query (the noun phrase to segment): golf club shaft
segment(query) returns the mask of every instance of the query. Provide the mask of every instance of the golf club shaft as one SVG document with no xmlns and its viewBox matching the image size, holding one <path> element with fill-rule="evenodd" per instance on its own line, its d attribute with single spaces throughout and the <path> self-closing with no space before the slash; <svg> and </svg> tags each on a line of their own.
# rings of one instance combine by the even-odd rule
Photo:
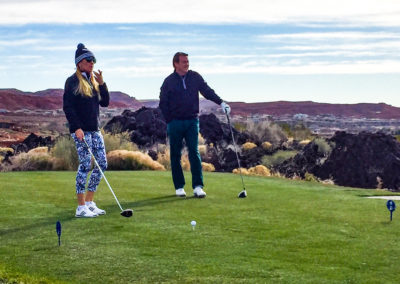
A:
<svg viewBox="0 0 400 284">
<path fill-rule="evenodd" d="M 89 152 L 93 158 L 96 165 L 105 181 L 113 195 L 117 203 L 121 210 L 122 212 L 123 210 L 123 209 L 118 200 L 108 181 L 100 167 L 100 166 L 97 161 L 90 148 L 85 139 L 83 137 L 83 140 L 86 145 Z"/>
<path fill-rule="evenodd" d="M 234 138 L 233 131 L 229 116 L 227 112 L 225 112 L 227 117 L 228 122 L 230 129 L 231 134 L 236 156 L 239 168 L 239 171 L 242 183 L 243 188 L 245 191 L 245 187 L 241 170 L 240 160 L 238 155 L 237 146 Z"/>
</svg>

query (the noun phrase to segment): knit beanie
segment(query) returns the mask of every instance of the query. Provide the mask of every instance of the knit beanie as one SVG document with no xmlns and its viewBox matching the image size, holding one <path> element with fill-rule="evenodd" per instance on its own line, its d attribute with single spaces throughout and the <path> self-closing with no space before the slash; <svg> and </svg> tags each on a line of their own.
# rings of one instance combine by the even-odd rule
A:
<svg viewBox="0 0 400 284">
<path fill-rule="evenodd" d="M 77 47 L 77 49 L 75 53 L 75 63 L 76 65 L 82 60 L 89 57 L 93 57 L 94 58 L 94 62 L 96 62 L 95 56 L 94 55 L 91 51 L 86 48 L 84 44 L 80 43 L 79 43 Z"/>
</svg>

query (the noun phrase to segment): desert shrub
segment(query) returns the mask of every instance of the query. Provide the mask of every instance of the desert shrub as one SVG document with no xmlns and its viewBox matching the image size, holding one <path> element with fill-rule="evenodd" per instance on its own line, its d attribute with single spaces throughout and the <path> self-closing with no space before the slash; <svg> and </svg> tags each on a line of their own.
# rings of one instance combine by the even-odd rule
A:
<svg viewBox="0 0 400 284">
<path fill-rule="evenodd" d="M 198 138 L 198 145 L 205 145 L 205 140 L 202 136 L 200 132 L 199 131 Z"/>
<path fill-rule="evenodd" d="M 272 144 L 270 142 L 266 141 L 261 144 L 261 145 L 264 150 L 268 150 L 272 148 Z"/>
<path fill-rule="evenodd" d="M 42 147 L 40 147 L 34 148 L 28 151 L 29 154 L 46 154 L 50 151 L 48 151 L 48 147 L 44 146 Z"/>
<path fill-rule="evenodd" d="M 190 163 L 188 157 L 188 155 L 185 150 L 183 154 L 182 153 L 181 161 L 181 165 L 183 170 L 186 171 L 190 171 Z"/>
<path fill-rule="evenodd" d="M 123 125 L 119 122 L 115 123 L 111 124 L 111 125 L 110 129 L 107 129 L 107 132 L 112 134 L 112 135 L 120 133 L 122 133 Z"/>
<path fill-rule="evenodd" d="M 279 125 L 273 123 L 269 121 L 254 122 L 250 120 L 246 122 L 246 129 L 250 136 L 251 141 L 258 143 L 262 143 L 264 141 L 270 141 L 271 144 L 277 145 L 286 140 L 287 136 L 286 135 Z"/>
<path fill-rule="evenodd" d="M 21 171 L 42 171 L 53 170 L 53 166 L 55 162 L 55 158 L 48 153 L 38 152 L 30 152 L 26 153 L 22 153 L 18 155 L 11 157 L 12 164 L 8 170 Z"/>
<path fill-rule="evenodd" d="M 293 157 L 297 154 L 297 151 L 286 151 L 280 150 L 271 155 L 266 155 L 262 157 L 261 161 L 262 165 L 267 166 L 265 167 L 270 168 L 278 165 L 284 162 L 284 161 Z"/>
<path fill-rule="evenodd" d="M 204 157 L 207 153 L 207 145 L 199 145 L 198 147 L 200 155 L 202 156 L 200 157 Z"/>
<path fill-rule="evenodd" d="M 247 169 L 245 168 L 236 168 L 238 169 L 233 169 L 232 173 L 236 174 L 240 174 L 241 173 L 243 175 L 249 175 L 249 173 Z"/>
<path fill-rule="evenodd" d="M 120 133 L 103 133 L 103 135 L 106 151 L 108 153 L 115 150 L 117 150 L 138 151 L 138 148 L 136 144 L 130 141 L 130 136 L 128 132 L 124 132 Z"/>
<path fill-rule="evenodd" d="M 312 141 L 308 139 L 304 139 L 304 140 L 299 141 L 299 145 L 301 145 L 303 147 L 310 143 Z"/>
<path fill-rule="evenodd" d="M 271 173 L 269 169 L 263 165 L 257 165 L 257 166 L 249 168 L 248 171 L 250 175 L 263 176 L 271 176 Z"/>
<path fill-rule="evenodd" d="M 155 161 L 148 155 L 138 151 L 119 150 L 115 150 L 107 153 L 108 169 L 111 170 L 165 170 L 164 166 L 159 163 Z"/>
<path fill-rule="evenodd" d="M 165 144 L 157 144 L 156 147 L 156 152 L 160 153 L 164 153 L 169 150 L 169 146 Z"/>
<path fill-rule="evenodd" d="M 163 166 L 166 170 L 170 170 L 171 169 L 170 160 L 170 153 L 168 148 L 166 148 L 163 152 L 159 152 L 157 156 L 157 162 Z"/>
<path fill-rule="evenodd" d="M 324 139 L 322 138 L 317 138 L 312 141 L 318 146 L 318 151 L 319 153 L 325 155 L 323 156 L 327 156 L 331 153 L 332 149 L 331 145 Z"/>
<path fill-rule="evenodd" d="M 14 149 L 7 147 L 0 147 L 0 155 L 5 155 L 9 152 L 11 152 L 11 154 L 14 154 Z"/>
<path fill-rule="evenodd" d="M 66 135 L 60 137 L 57 139 L 53 148 L 50 155 L 56 158 L 55 165 L 55 170 L 75 170 L 78 168 L 79 162 L 77 153 L 74 140 L 70 135 Z"/>
<path fill-rule="evenodd" d="M 245 123 L 238 121 L 234 121 L 236 122 L 232 122 L 232 127 L 238 131 L 241 132 L 243 132 L 247 130 L 246 127 L 247 127 L 246 123 Z"/>
<path fill-rule="evenodd" d="M 170 151 L 168 147 L 163 153 L 158 153 L 158 155 L 157 162 L 162 165 L 163 165 L 166 170 L 170 170 L 171 169 L 170 158 Z M 183 170 L 185 171 L 189 171 L 190 169 L 190 164 L 186 150 L 184 150 L 182 154 L 181 161 L 181 165 Z"/>
<path fill-rule="evenodd" d="M 234 169 L 231 173 L 238 174 L 241 172 L 242 175 L 255 176 L 271 176 L 271 174 L 270 170 L 266 167 L 262 165 L 257 165 L 257 166 L 249 168 L 249 169 L 244 168 L 240 168 L 240 172 L 239 169 Z"/>
<path fill-rule="evenodd" d="M 203 171 L 208 172 L 214 172 L 215 170 L 215 169 L 214 165 L 210 163 L 202 162 L 202 167 Z"/>
<path fill-rule="evenodd" d="M 249 150 L 257 147 L 258 146 L 254 143 L 250 142 L 247 142 L 243 144 L 242 147 L 244 150 Z"/>
<path fill-rule="evenodd" d="M 6 147 L 0 147 L 0 163 L 4 160 L 5 156 L 9 153 L 11 153 L 11 155 L 14 154 L 14 150 L 12 148 Z"/>
<path fill-rule="evenodd" d="M 305 175 L 304 179 L 305 181 L 314 182 L 318 182 L 318 180 L 312 173 L 306 172 Z"/>
<path fill-rule="evenodd" d="M 280 126 L 287 136 L 292 137 L 296 140 L 300 140 L 313 139 L 313 132 L 302 123 L 297 124 L 295 125 L 291 125 L 287 123 L 281 123 Z"/>
</svg>

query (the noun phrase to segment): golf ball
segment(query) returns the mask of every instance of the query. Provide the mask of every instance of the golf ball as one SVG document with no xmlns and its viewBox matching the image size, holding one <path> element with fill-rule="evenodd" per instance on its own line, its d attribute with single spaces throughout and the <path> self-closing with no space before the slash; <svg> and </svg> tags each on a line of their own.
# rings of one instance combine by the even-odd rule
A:
<svg viewBox="0 0 400 284">
<path fill-rule="evenodd" d="M 194 221 L 191 221 L 191 225 L 194 226 L 196 226 L 196 221 L 192 220 Z"/>
</svg>

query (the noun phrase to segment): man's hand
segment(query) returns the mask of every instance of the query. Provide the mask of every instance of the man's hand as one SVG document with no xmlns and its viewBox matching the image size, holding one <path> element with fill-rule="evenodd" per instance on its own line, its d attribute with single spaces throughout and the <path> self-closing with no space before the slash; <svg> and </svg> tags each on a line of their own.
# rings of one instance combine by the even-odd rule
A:
<svg viewBox="0 0 400 284">
<path fill-rule="evenodd" d="M 228 115 L 230 114 L 231 110 L 230 106 L 224 102 L 223 101 L 220 105 L 224 113 Z"/>
</svg>

